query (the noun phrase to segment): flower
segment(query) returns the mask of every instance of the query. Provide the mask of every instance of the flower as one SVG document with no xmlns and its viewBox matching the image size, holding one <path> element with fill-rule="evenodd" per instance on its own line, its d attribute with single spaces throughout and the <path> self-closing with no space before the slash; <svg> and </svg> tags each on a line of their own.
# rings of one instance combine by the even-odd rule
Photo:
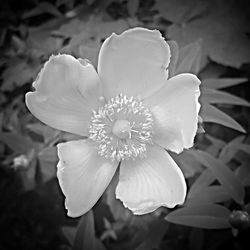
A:
<svg viewBox="0 0 250 250">
<path fill-rule="evenodd" d="M 116 188 L 116 197 L 135 214 L 145 214 L 153 211 L 161 206 L 173 207 L 184 202 L 186 194 L 186 185 L 184 177 L 180 169 L 165 149 L 178 153 L 193 146 L 194 137 L 197 131 L 198 115 L 200 106 L 198 102 L 200 81 L 194 74 L 180 74 L 168 79 L 168 66 L 170 62 L 170 48 L 161 35 L 159 31 L 142 28 L 134 28 L 124 32 L 120 35 L 113 34 L 107 38 L 100 49 L 97 72 L 88 60 L 78 59 L 66 54 L 53 56 L 46 62 L 38 77 L 33 84 L 35 91 L 26 94 L 26 105 L 36 117 L 46 124 L 54 128 L 87 137 L 88 138 L 59 144 L 58 149 L 59 162 L 57 174 L 60 186 L 66 198 L 66 206 L 69 216 L 74 217 L 80 216 L 92 208 L 109 184 L 119 165 L 119 181 Z"/>
</svg>

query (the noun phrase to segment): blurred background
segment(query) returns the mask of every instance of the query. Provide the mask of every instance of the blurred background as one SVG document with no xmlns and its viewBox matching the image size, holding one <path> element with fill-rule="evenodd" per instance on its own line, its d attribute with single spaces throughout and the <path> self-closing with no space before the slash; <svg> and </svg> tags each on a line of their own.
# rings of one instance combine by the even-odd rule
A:
<svg viewBox="0 0 250 250">
<path fill-rule="evenodd" d="M 200 0 L 43 0 L 0 0 L 0 214 L 0 249 L 37 250 L 53 249 L 120 250 L 159 250 L 245 249 L 249 249 L 250 217 L 250 140 L 249 136 L 250 120 L 250 90 L 249 86 L 250 70 L 250 54 L 249 31 L 250 6 L 248 0 Z M 138 26 L 159 30 L 169 43 L 173 55 L 169 70 L 171 76 L 184 72 L 190 72 L 198 75 L 202 82 L 200 101 L 202 105 L 199 126 L 194 148 L 178 155 L 171 154 L 183 171 L 188 185 L 188 192 L 185 204 L 174 209 L 160 208 L 151 214 L 143 216 L 134 216 L 114 198 L 115 179 L 110 185 L 102 197 L 90 212 L 80 218 L 73 219 L 66 216 L 63 197 L 56 178 L 57 155 L 55 146 L 59 142 L 70 140 L 76 136 L 49 128 L 33 117 L 26 107 L 24 101 L 24 94 L 32 89 L 32 84 L 43 64 L 51 54 L 67 53 L 79 58 L 88 58 L 96 67 L 98 52 L 103 41 L 114 32 L 118 34 L 129 28 Z"/>
</svg>

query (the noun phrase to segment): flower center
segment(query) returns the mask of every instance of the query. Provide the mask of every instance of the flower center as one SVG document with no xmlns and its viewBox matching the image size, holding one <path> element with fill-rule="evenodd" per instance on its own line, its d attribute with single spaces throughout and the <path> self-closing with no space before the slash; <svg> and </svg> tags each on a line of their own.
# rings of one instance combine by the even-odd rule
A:
<svg viewBox="0 0 250 250">
<path fill-rule="evenodd" d="M 130 122 L 126 120 L 116 120 L 113 125 L 112 130 L 113 134 L 117 136 L 118 138 L 123 139 L 131 138 L 131 129 Z"/>
<path fill-rule="evenodd" d="M 138 98 L 130 97 L 120 94 L 109 100 L 104 106 L 100 107 L 97 111 L 93 111 L 89 133 L 89 138 L 96 142 L 98 146 L 98 154 L 108 159 L 121 161 L 120 160 L 134 159 L 137 157 L 146 157 L 146 152 L 147 144 L 152 144 L 153 117 L 148 108 L 144 107 L 142 102 Z"/>
</svg>

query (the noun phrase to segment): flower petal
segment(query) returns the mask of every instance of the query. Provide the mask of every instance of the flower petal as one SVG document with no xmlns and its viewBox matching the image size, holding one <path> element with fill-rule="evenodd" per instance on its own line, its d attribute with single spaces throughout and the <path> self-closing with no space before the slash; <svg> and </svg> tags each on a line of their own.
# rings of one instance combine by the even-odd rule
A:
<svg viewBox="0 0 250 250">
<path fill-rule="evenodd" d="M 120 199 L 126 207 L 133 211 L 134 214 L 144 214 L 149 213 L 161 206 L 166 206 L 171 208 L 178 204 L 182 204 L 184 201 L 186 193 L 186 185 L 184 177 L 181 171 L 177 165 L 167 152 L 163 148 L 156 146 L 148 147 L 147 158 L 125 161 L 124 160 L 121 164 L 119 180 L 116 190 L 116 197 Z"/>
<path fill-rule="evenodd" d="M 97 107 L 98 103 L 98 98 L 101 93 L 99 78 L 93 66 L 85 61 L 83 60 L 80 61 L 69 55 L 59 55 L 55 56 L 51 56 L 48 62 L 46 62 L 33 85 L 35 91 L 26 94 L 26 104 L 33 115 L 46 124 L 54 128 L 65 131 L 81 135 L 87 135 L 91 113 L 91 110 Z"/>
<path fill-rule="evenodd" d="M 150 30 L 143 28 L 135 28 L 124 32 L 120 35 L 112 34 L 103 44 L 100 51 L 98 65 L 98 73 L 104 85 L 104 94 L 107 99 L 121 93 L 126 95 L 146 97 L 162 87 L 166 80 L 169 72 L 165 69 L 168 67 L 170 58 L 170 50 L 168 45 L 158 30 Z"/>
<path fill-rule="evenodd" d="M 200 93 L 199 87 L 200 81 L 194 74 L 180 74 L 168 80 L 162 89 L 161 89 L 150 97 L 145 99 L 144 102 L 150 109 L 154 117 L 154 141 L 161 146 L 169 150 L 179 153 L 185 148 L 189 148 L 193 146 L 194 138 L 196 134 L 198 125 L 198 114 L 200 107 L 198 100 Z"/>
<path fill-rule="evenodd" d="M 94 144 L 89 141 L 80 140 L 78 141 L 74 141 L 58 144 L 58 153 L 59 159 L 57 175 L 61 188 L 66 198 L 66 207 L 68 210 L 68 215 L 72 217 L 80 216 L 90 210 L 98 200 L 110 182 L 116 170 L 118 163 L 113 162 L 106 160 L 98 155 Z"/>
</svg>

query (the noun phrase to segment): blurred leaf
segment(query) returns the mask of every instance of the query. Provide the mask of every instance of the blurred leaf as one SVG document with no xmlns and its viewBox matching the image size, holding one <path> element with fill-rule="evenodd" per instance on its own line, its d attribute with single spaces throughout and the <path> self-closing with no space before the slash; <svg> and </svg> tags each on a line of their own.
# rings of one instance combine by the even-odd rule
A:
<svg viewBox="0 0 250 250">
<path fill-rule="evenodd" d="M 206 87 L 203 83 L 203 81 L 211 79 L 215 79 L 216 80 L 226 74 L 227 70 L 228 70 L 226 66 L 222 65 L 212 61 L 209 61 L 209 62 L 206 66 L 199 74 L 199 75 L 202 80 L 202 85 Z M 220 78 L 223 79 L 225 78 Z"/>
<path fill-rule="evenodd" d="M 203 12 L 206 5 L 205 3 L 197 0 L 188 0 L 190 1 L 182 0 L 166 0 L 168 1 L 162 0 L 156 0 L 155 8 L 159 11 L 160 15 L 166 19 L 174 23 L 182 24 L 182 23 L 194 18 L 198 15 L 199 15 Z"/>
<path fill-rule="evenodd" d="M 235 155 L 238 150 L 240 150 L 239 144 L 243 144 L 242 143 L 245 137 L 241 135 L 236 137 L 225 145 L 222 149 L 219 155 L 219 157 L 222 161 L 226 163 L 230 161 Z"/>
<path fill-rule="evenodd" d="M 116 199 L 115 191 L 119 178 L 119 174 L 117 170 L 116 172 L 110 183 L 105 192 L 106 196 L 106 202 L 109 207 L 111 212 L 113 216 L 116 221 L 120 220 L 123 221 L 128 221 L 133 215 L 131 211 L 123 206 L 122 202 L 118 199 Z"/>
<path fill-rule="evenodd" d="M 41 66 L 39 61 L 34 60 L 28 63 L 24 60 L 16 58 L 13 58 L 8 61 L 6 70 L 2 73 L 3 83 L 1 87 L 1 90 L 5 91 L 9 91 L 13 90 L 16 86 L 21 86 L 32 81 L 36 76 Z"/>
<path fill-rule="evenodd" d="M 36 175 L 37 163 L 36 159 L 33 159 L 30 164 L 26 170 L 22 171 L 19 172 L 22 180 L 23 186 L 25 191 L 29 191 L 34 189 L 36 184 L 36 178 L 35 180 Z"/>
<path fill-rule="evenodd" d="M 128 0 L 127 3 L 127 7 L 129 15 L 133 17 L 133 15 L 134 17 L 139 7 L 139 2 L 140 4 L 139 0 Z"/>
<path fill-rule="evenodd" d="M 76 250 L 84 250 L 86 249 L 91 250 L 105 250 L 105 248 L 101 241 L 95 237 L 94 219 L 94 215 L 91 209 L 90 211 L 83 215 L 80 220 L 78 224 L 77 231 L 75 238 L 73 248 L 71 249 Z"/>
<path fill-rule="evenodd" d="M 211 145 L 206 148 L 206 152 L 209 153 L 214 156 L 217 156 L 225 145 L 226 145 L 226 142 L 223 141 L 208 134 L 205 135 L 205 136 L 211 143 Z"/>
<path fill-rule="evenodd" d="M 201 90 L 202 96 L 202 101 L 212 104 L 228 104 L 245 106 L 250 107 L 250 103 L 247 101 L 241 98 L 223 91 L 217 90 L 216 89 L 202 88 L 202 92 Z"/>
<path fill-rule="evenodd" d="M 217 108 L 205 102 L 202 102 L 202 105 L 200 115 L 202 118 L 204 122 L 208 122 L 217 123 L 224 126 L 234 129 L 243 133 L 246 133 L 245 129 L 237 122 L 235 120 L 225 113 L 221 111 Z"/>
<path fill-rule="evenodd" d="M 181 48 L 179 52 L 179 56 L 175 74 L 186 73 L 191 73 L 198 74 L 198 72 L 200 71 L 201 47 L 201 41 L 200 39 L 196 41 Z"/>
<path fill-rule="evenodd" d="M 219 205 L 213 204 L 210 205 L 192 206 L 178 209 L 168 214 L 165 218 L 168 221 L 174 223 L 188 226 L 201 228 L 206 229 L 219 229 L 230 228 L 230 223 L 229 225 L 228 219 L 230 214 L 230 210 L 229 210 L 225 207 Z"/>
<path fill-rule="evenodd" d="M 31 17 L 40 15 L 46 13 L 50 14 L 54 16 L 61 17 L 62 15 L 55 6 L 50 3 L 50 2 L 45 1 L 43 2 L 38 2 L 38 5 L 33 9 L 24 13 L 22 16 L 22 18 L 29 18 Z"/>
<path fill-rule="evenodd" d="M 197 15 L 196 18 L 183 18 L 182 25 L 175 23 L 168 28 L 168 33 L 171 39 L 176 40 L 181 47 L 192 42 L 200 38 L 204 41 L 204 45 L 202 49 L 203 55 L 202 62 L 208 57 L 221 64 L 239 68 L 244 63 L 250 62 L 250 46 L 249 39 L 246 34 L 249 30 L 247 19 L 249 15 L 248 8 L 242 0 L 240 3 L 233 1 L 227 1 L 229 2 L 222 1 L 210 0 L 208 8 L 204 12 Z M 174 9 L 182 7 L 186 9 L 184 12 L 191 15 L 192 11 L 189 12 L 190 9 L 197 9 L 202 2 L 197 2 L 192 5 L 188 4 L 182 5 L 179 0 L 175 5 L 173 11 L 173 15 L 176 13 Z M 167 11 L 171 12 L 171 8 Z"/>
<path fill-rule="evenodd" d="M 31 139 L 29 137 L 18 134 L 14 132 L 0 132 L 0 142 L 2 142 L 5 144 L 17 154 L 20 154 L 25 153 L 32 149 L 35 146 Z"/>
<path fill-rule="evenodd" d="M 234 172 L 230 170 L 228 166 L 223 163 L 220 159 L 217 159 L 205 152 L 200 150 L 196 150 L 194 154 L 198 161 L 199 161 L 204 165 L 210 169 L 216 178 L 230 195 L 237 203 L 242 204 L 244 203 L 245 190 L 240 181 L 234 173 Z"/>
<path fill-rule="evenodd" d="M 74 241 L 77 230 L 75 227 L 67 226 L 63 226 L 62 229 L 64 235 L 70 244 L 72 247 L 74 242 Z"/>
<path fill-rule="evenodd" d="M 195 194 L 201 192 L 199 191 L 205 188 L 206 188 L 215 181 L 215 178 L 210 169 L 205 169 L 199 176 L 191 186 L 188 193 L 189 196 L 195 196 Z"/>
<path fill-rule="evenodd" d="M 99 17 L 94 17 L 86 21 L 81 21 L 77 19 L 73 19 L 69 22 L 61 26 L 59 30 L 54 31 L 54 34 L 63 36 L 67 37 L 71 37 L 69 44 L 62 48 L 61 52 L 73 54 L 77 57 L 86 58 L 90 60 L 96 67 L 99 49 L 103 40 L 109 36 L 114 32 L 118 34 L 129 28 L 128 23 L 123 20 L 109 21 L 104 21 Z"/>
<path fill-rule="evenodd" d="M 43 182 L 46 182 L 55 177 L 56 177 L 56 171 L 57 173 L 56 165 L 58 161 L 57 152 L 57 150 L 55 146 L 50 146 L 42 150 L 38 155 L 39 163 L 40 170 L 42 177 Z"/>
<path fill-rule="evenodd" d="M 104 217 L 104 226 L 106 230 L 103 232 L 100 238 L 101 241 L 103 241 L 107 239 L 110 239 L 117 240 L 117 236 L 116 232 L 117 228 L 118 230 L 122 228 L 123 227 L 123 223 L 118 222 L 120 221 L 111 224 L 107 219 L 107 218 Z"/>
<path fill-rule="evenodd" d="M 213 79 L 215 78 L 209 78 L 211 79 L 206 79 L 202 80 L 202 85 L 204 88 L 213 89 L 218 89 L 230 87 L 240 84 L 247 81 L 249 79 L 243 78 L 219 78 Z"/>
<path fill-rule="evenodd" d="M 194 193 L 195 192 L 191 192 L 190 196 L 188 193 L 187 199 L 185 203 L 185 206 L 189 206 L 198 205 L 208 204 L 224 202 L 231 199 L 230 198 L 230 197 L 223 187 L 216 185 L 217 186 L 213 186 L 205 187 L 201 189 Z"/>
<path fill-rule="evenodd" d="M 244 186 L 250 186 L 250 171 L 249 160 L 248 160 L 244 162 L 238 167 L 238 168 L 236 172 L 236 174 L 241 181 Z"/>
<path fill-rule="evenodd" d="M 41 123 L 33 123 L 31 124 L 27 124 L 26 127 L 30 130 L 37 134 L 42 136 L 44 139 L 44 143 L 46 144 L 50 141 L 58 136 L 61 132 L 58 130 L 52 128 L 46 125 L 44 125 Z"/>
<path fill-rule="evenodd" d="M 178 44 L 174 41 L 167 41 L 168 44 L 170 48 L 171 58 L 168 68 L 169 76 L 169 78 L 173 77 L 175 75 L 176 69 L 177 64 L 179 56 L 179 49 Z"/>
<path fill-rule="evenodd" d="M 171 153 L 171 157 L 174 159 L 177 164 L 181 169 L 184 174 L 185 177 L 188 178 L 193 177 L 196 173 L 201 172 L 202 168 L 201 164 L 198 162 L 197 161 L 193 155 L 188 152 L 190 151 L 183 151 L 182 153 L 178 154 Z"/>
<path fill-rule="evenodd" d="M 148 234 L 146 235 L 144 239 L 146 239 L 135 249 L 138 250 L 147 250 L 158 249 L 159 245 L 160 245 L 161 241 L 165 234 L 168 227 L 167 223 L 163 220 L 159 219 L 155 219 L 151 221 L 151 222 L 148 226 Z"/>
<path fill-rule="evenodd" d="M 240 144 L 234 145 L 238 147 L 238 149 L 248 154 L 250 154 L 250 145 L 248 144 L 238 143 Z"/>
<path fill-rule="evenodd" d="M 58 52 L 62 47 L 63 43 L 63 39 L 60 37 L 52 36 L 52 32 L 58 24 L 57 22 L 51 24 L 51 28 L 49 22 L 46 27 L 46 25 L 42 25 L 34 28 L 29 28 L 29 34 L 26 42 L 28 47 L 30 48 L 30 53 L 31 53 L 38 58 L 41 57 L 45 57 L 47 60 L 47 57 L 51 55 L 53 53 L 58 53 Z"/>
</svg>

